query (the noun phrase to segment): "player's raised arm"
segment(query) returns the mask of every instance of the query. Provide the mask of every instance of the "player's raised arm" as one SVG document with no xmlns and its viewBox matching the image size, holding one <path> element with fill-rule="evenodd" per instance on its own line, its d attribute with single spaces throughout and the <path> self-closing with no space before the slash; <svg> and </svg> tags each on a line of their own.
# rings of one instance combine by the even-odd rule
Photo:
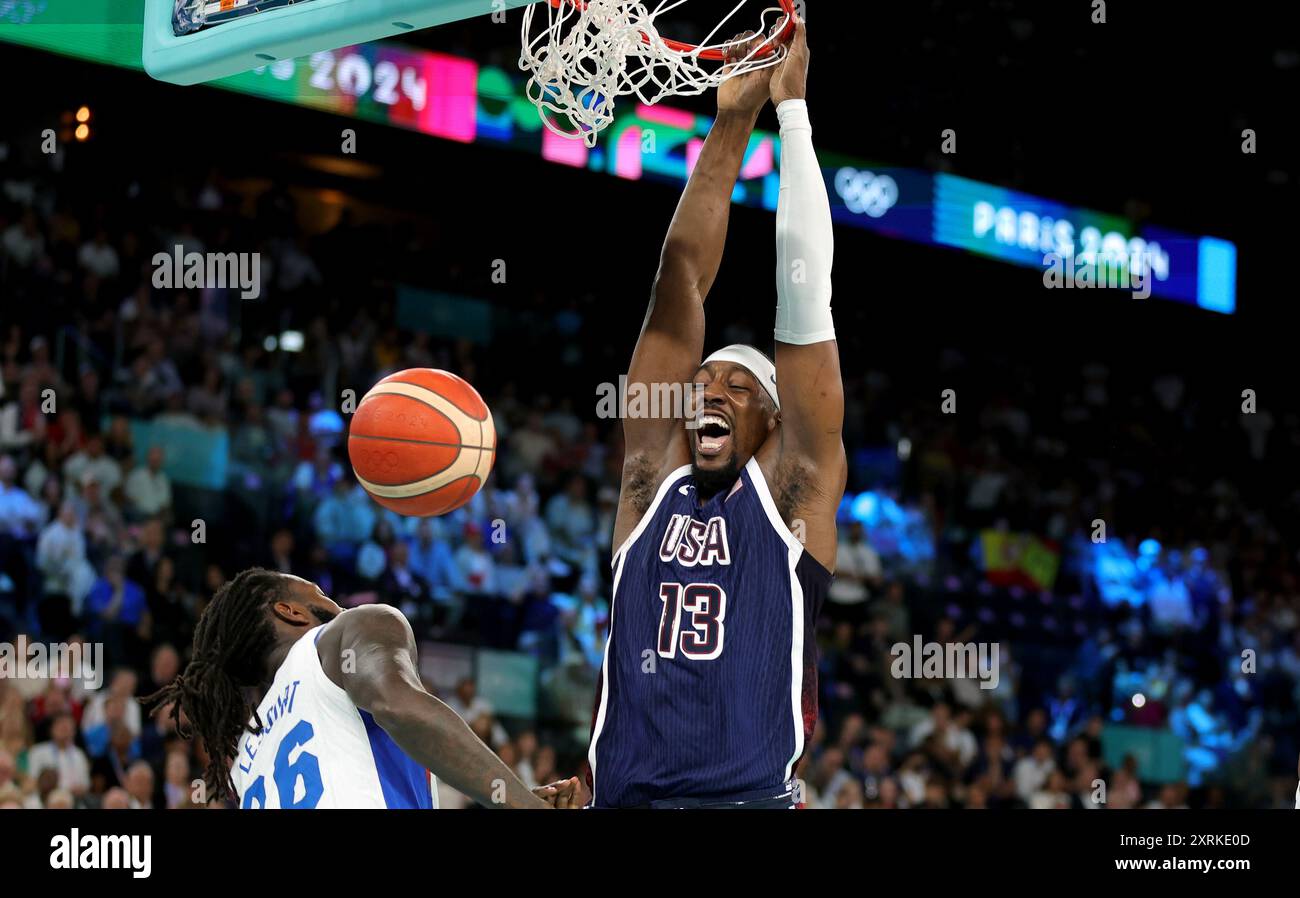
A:
<svg viewBox="0 0 1300 898">
<path fill-rule="evenodd" d="M 733 192 L 757 117 L 768 98 L 768 72 L 756 71 L 727 80 L 718 88 L 718 115 L 706 139 L 665 238 L 650 304 L 629 370 L 629 382 L 643 384 L 689 384 L 701 360 L 705 330 L 703 303 L 716 277 L 724 249 Z M 681 435 L 681 421 L 643 418 L 624 421 L 628 456 L 638 452 L 663 454 L 672 439 Z M 686 459 L 684 448 L 679 464 Z"/>
<path fill-rule="evenodd" d="M 844 406 L 843 387 L 831 308 L 831 276 L 834 250 L 830 204 L 812 141 L 812 131 L 805 99 L 809 54 L 804 23 L 800 19 L 787 59 L 771 73 L 771 91 L 781 125 L 781 166 L 777 221 L 777 309 L 775 329 L 777 380 L 783 395 L 798 396 L 800 400 L 782 405 L 782 455 L 817 473 L 809 481 L 814 491 L 803 504 L 815 512 L 806 518 L 806 550 L 829 568 L 833 568 L 835 553 L 834 510 L 843 491 L 847 468 L 842 438 Z"/>
<path fill-rule="evenodd" d="M 340 616 L 323 631 L 317 647 L 326 676 L 345 690 L 356 707 L 364 709 L 408 756 L 431 771 L 434 775 L 486 807 L 543 808 L 548 804 L 534 795 L 453 710 L 424 689 L 417 672 L 415 640 L 409 624 L 399 612 L 385 605 L 360 607 Z"/>
</svg>

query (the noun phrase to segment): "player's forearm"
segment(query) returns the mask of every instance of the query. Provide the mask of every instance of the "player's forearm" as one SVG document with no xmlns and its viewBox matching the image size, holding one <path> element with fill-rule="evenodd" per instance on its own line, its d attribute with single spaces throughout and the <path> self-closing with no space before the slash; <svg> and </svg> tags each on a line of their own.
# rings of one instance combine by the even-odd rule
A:
<svg viewBox="0 0 1300 898">
<path fill-rule="evenodd" d="M 427 693 L 420 693 L 405 699 L 402 706 L 374 714 L 376 721 L 407 755 L 430 770 L 434 775 L 487 808 L 543 808 L 547 805 L 531 793 L 512 771 L 477 737 L 464 720 L 445 704 Z"/>
<path fill-rule="evenodd" d="M 834 242 L 829 198 L 812 142 L 811 127 L 806 104 L 801 98 L 782 102 L 778 110 L 781 126 L 782 151 L 777 220 L 777 308 L 775 338 L 778 342 L 803 345 L 835 339 L 830 307 L 832 292 L 831 274 L 834 254 Z"/>
<path fill-rule="evenodd" d="M 710 131 L 678 206 L 664 243 L 660 267 L 660 280 L 678 276 L 690 280 L 702 299 L 711 287 L 720 266 L 728 226 L 732 195 L 756 120 L 756 113 L 725 111 L 720 113 Z"/>
</svg>

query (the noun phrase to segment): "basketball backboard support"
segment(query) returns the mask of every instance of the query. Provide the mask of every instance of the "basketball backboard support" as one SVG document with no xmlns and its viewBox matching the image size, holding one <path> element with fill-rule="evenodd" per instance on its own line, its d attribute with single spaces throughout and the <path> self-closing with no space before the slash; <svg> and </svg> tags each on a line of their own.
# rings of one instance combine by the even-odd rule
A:
<svg viewBox="0 0 1300 898">
<path fill-rule="evenodd" d="M 239 73 L 274 61 L 305 56 L 315 52 L 372 41 L 397 34 L 528 5 L 537 0 L 145 0 L 142 65 L 156 79 L 184 85 L 195 84 Z"/>
</svg>

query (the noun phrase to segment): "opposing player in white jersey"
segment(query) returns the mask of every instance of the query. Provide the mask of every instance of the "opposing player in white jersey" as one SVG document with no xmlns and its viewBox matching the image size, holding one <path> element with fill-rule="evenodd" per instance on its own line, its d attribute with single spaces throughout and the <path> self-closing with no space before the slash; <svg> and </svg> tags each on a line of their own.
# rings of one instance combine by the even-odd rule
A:
<svg viewBox="0 0 1300 898">
<path fill-rule="evenodd" d="M 569 807 L 576 779 L 530 791 L 453 710 L 424 689 L 419 678 L 413 634 L 405 618 L 395 609 L 381 604 L 344 610 L 307 580 L 255 567 L 243 572 L 219 590 L 196 626 L 191 660 L 181 676 L 148 700 L 173 703 L 172 713 L 182 733 L 198 735 L 210 759 L 204 776 L 212 798 L 236 797 L 241 808 L 435 808 L 438 777 L 486 807 Z"/>
</svg>

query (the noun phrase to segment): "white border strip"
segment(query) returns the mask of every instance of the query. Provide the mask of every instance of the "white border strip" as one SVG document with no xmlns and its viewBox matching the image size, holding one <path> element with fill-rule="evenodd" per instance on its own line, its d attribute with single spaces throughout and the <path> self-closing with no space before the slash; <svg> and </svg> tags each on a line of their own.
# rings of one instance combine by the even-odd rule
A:
<svg viewBox="0 0 1300 898">
<path fill-rule="evenodd" d="M 790 781 L 794 765 L 803 753 L 804 743 L 804 731 L 802 709 L 802 692 L 804 641 L 804 594 L 797 573 L 797 565 L 804 548 L 780 516 L 756 457 L 751 457 L 746 467 L 762 505 L 772 526 L 787 545 L 787 557 L 791 586 L 792 635 L 790 656 L 791 670 L 791 710 L 794 726 L 794 749 L 785 769 L 785 781 Z"/>
</svg>

